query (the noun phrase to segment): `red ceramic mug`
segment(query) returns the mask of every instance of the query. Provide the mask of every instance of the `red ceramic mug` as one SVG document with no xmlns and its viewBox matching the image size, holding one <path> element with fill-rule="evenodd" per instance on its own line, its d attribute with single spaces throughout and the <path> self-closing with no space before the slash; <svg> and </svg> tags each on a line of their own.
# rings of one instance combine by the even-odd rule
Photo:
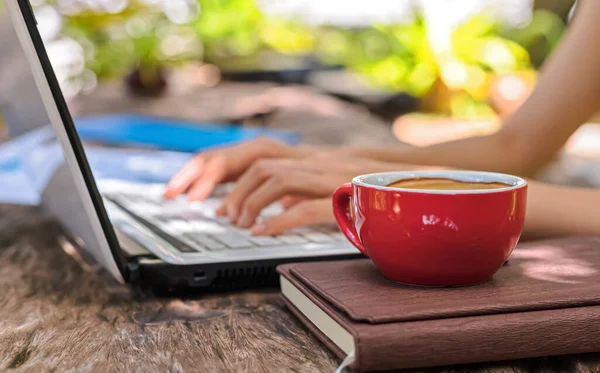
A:
<svg viewBox="0 0 600 373">
<path fill-rule="evenodd" d="M 346 236 L 360 251 L 371 259 L 385 277 L 400 283 L 427 286 L 457 286 L 478 283 L 490 279 L 508 258 L 519 240 L 525 220 L 527 189 L 527 181 L 515 176 L 495 173 L 444 170 L 439 171 L 391 172 L 358 176 L 349 183 L 337 189 L 333 197 L 334 212 L 339 227 Z M 508 185 L 504 188 L 468 190 L 428 190 L 395 188 L 386 186 L 397 181 L 416 178 L 441 178 L 472 182 L 498 182 Z"/>
</svg>

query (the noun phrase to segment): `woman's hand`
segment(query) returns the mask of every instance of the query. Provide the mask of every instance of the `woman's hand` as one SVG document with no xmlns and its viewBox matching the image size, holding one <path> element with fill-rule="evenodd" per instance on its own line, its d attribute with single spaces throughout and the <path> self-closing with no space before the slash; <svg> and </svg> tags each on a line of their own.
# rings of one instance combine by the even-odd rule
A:
<svg viewBox="0 0 600 373">
<path fill-rule="evenodd" d="M 251 227 L 252 234 L 258 236 L 268 236 L 281 234 L 292 229 L 312 225 L 336 223 L 333 213 L 331 196 L 330 197 L 311 199 L 307 198 L 299 199 L 291 198 L 296 203 L 289 203 L 283 213 L 277 216 L 267 218 Z"/>
<path fill-rule="evenodd" d="M 225 199 L 223 204 L 216 213 L 229 216 L 232 222 L 243 228 L 252 228 L 253 233 L 259 235 L 271 235 L 281 233 L 285 230 L 296 227 L 333 221 L 331 197 L 336 188 L 360 174 L 406 169 L 406 166 L 398 165 L 363 159 L 330 157 L 326 154 L 300 159 L 286 159 L 278 158 L 257 160 L 238 180 L 234 189 Z M 262 210 L 272 203 L 282 200 L 286 211 L 281 215 L 267 219 L 255 226 L 256 220 Z"/>
<path fill-rule="evenodd" d="M 187 192 L 189 200 L 201 200 L 207 197 L 217 184 L 237 179 L 253 162 L 259 159 L 276 157 L 283 158 L 297 158 L 311 155 L 311 149 L 300 147 L 294 147 L 270 139 L 260 138 L 255 140 L 228 147 L 216 149 L 198 154 L 183 167 L 169 182 L 164 193 L 164 198 L 174 198 Z"/>
</svg>

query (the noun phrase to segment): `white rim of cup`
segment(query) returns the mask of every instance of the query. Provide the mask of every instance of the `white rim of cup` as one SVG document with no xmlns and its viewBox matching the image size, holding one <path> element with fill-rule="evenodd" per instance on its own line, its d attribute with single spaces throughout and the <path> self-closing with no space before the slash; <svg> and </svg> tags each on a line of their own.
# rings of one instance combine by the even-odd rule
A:
<svg viewBox="0 0 600 373">
<path fill-rule="evenodd" d="M 405 171 L 374 173 L 362 175 L 356 177 L 352 179 L 352 184 L 358 186 L 371 188 L 384 191 L 393 191 L 407 193 L 430 194 L 452 195 L 461 194 L 488 194 L 497 193 L 514 190 L 527 186 L 527 182 L 525 179 L 512 175 L 500 173 L 459 170 L 422 170 L 418 171 Z M 497 182 L 509 184 L 506 188 L 483 189 L 463 190 L 433 190 L 406 188 L 389 187 L 385 185 L 405 179 L 418 178 L 418 177 L 445 178 L 459 181 L 476 182 Z M 382 179 L 381 184 L 376 184 L 364 180 L 378 177 Z M 480 176 L 479 180 L 476 176 Z M 460 176 L 464 177 L 461 180 Z"/>
</svg>

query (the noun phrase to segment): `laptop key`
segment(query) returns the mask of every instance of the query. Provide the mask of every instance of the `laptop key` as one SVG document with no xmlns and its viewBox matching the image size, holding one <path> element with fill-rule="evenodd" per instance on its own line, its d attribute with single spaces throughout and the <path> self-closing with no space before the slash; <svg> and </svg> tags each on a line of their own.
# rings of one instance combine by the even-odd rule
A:
<svg viewBox="0 0 600 373">
<path fill-rule="evenodd" d="M 253 243 L 258 246 L 275 246 L 280 245 L 283 243 L 281 241 L 276 238 L 268 236 L 251 236 L 247 238 Z"/>
<path fill-rule="evenodd" d="M 228 230 L 235 232 L 240 235 L 247 238 L 251 236 L 252 234 L 250 230 L 237 227 L 238 226 L 231 226 L 227 228 L 229 229 Z"/>
<path fill-rule="evenodd" d="M 203 247 L 210 251 L 218 251 L 226 249 L 225 245 L 211 238 L 206 235 L 200 234 L 189 233 L 185 235 L 185 236 L 197 243 Z"/>
<path fill-rule="evenodd" d="M 189 222 L 192 228 L 192 232 L 208 234 L 224 233 L 228 230 L 226 228 L 214 222 L 209 221 L 205 220 L 191 220 L 187 222 Z"/>
<path fill-rule="evenodd" d="M 283 242 L 283 243 L 292 245 L 299 244 L 303 244 L 309 242 L 306 239 L 298 235 L 289 234 L 287 235 L 277 236 L 278 239 Z"/>
<path fill-rule="evenodd" d="M 288 233 L 298 235 L 302 235 L 306 234 L 315 233 L 316 231 L 317 230 L 306 227 L 298 227 L 300 228 L 295 228 L 288 231 Z"/>
<path fill-rule="evenodd" d="M 206 218 L 200 213 L 196 211 L 182 211 L 177 214 L 179 218 L 180 218 L 187 221 L 202 220 L 206 220 Z"/>
<path fill-rule="evenodd" d="M 213 234 L 210 236 L 230 248 L 235 249 L 248 248 L 254 246 L 249 240 L 242 236 L 232 232 L 228 232 L 230 233 Z"/>
<path fill-rule="evenodd" d="M 182 239 L 177 239 L 177 242 L 170 242 L 178 251 L 186 253 L 196 253 L 200 251 L 200 248 L 197 248 L 193 247 L 198 245 L 194 242 L 194 241 L 187 238 L 188 237 L 183 236 L 183 239 L 185 239 L 185 243 Z"/>
<path fill-rule="evenodd" d="M 174 247 L 178 250 L 185 253 L 195 253 L 199 251 L 199 250 L 194 249 L 192 246 L 183 244 L 181 244 Z"/>
<path fill-rule="evenodd" d="M 304 237 L 313 242 L 321 243 L 324 242 L 332 242 L 333 238 L 326 234 L 317 232 L 312 232 L 314 233 L 307 233 L 303 235 Z"/>
<path fill-rule="evenodd" d="M 335 233 L 331 233 L 329 234 L 332 239 L 336 241 L 347 241 L 347 240 L 346 236 L 342 233 L 341 232 L 337 232 Z"/>
<path fill-rule="evenodd" d="M 168 232 L 182 232 L 189 231 L 191 227 L 191 225 L 185 221 L 183 220 L 171 220 L 166 223 L 162 225 L 161 224 L 161 228 Z"/>
<path fill-rule="evenodd" d="M 236 227 L 232 227 L 231 229 L 249 240 L 257 246 L 275 246 L 284 244 L 288 244 L 288 242 L 278 239 L 281 237 L 265 236 L 253 236 L 250 230 Z M 300 238 L 302 243 L 306 243 L 307 241 Z M 292 243 L 298 243 L 297 241 Z"/>
</svg>

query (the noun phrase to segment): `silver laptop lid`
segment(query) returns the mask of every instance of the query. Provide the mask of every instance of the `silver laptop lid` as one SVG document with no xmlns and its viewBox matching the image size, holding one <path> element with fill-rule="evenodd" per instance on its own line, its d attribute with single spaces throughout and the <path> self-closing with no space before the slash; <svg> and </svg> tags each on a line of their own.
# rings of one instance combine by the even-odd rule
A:
<svg viewBox="0 0 600 373">
<path fill-rule="evenodd" d="M 0 110 L 12 136 L 20 135 L 19 140 L 23 142 L 22 159 L 25 169 L 41 196 L 41 205 L 57 218 L 61 224 L 83 250 L 118 280 L 124 282 L 127 278 L 126 262 L 98 191 L 78 135 L 74 128 L 73 121 L 55 75 L 36 25 L 35 17 L 27 0 L 5 0 L 14 29 L 2 30 L 2 44 L 22 46 L 0 56 L 0 84 L 9 84 L 11 88 L 2 90 L 12 94 L 0 96 Z"/>
</svg>

